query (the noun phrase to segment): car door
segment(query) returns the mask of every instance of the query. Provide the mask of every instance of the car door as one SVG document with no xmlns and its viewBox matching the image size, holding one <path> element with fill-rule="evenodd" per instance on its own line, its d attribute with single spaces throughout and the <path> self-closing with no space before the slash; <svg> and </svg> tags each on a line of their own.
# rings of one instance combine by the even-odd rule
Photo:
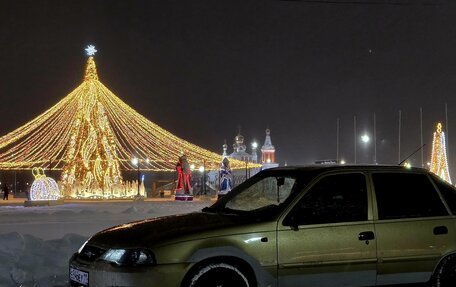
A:
<svg viewBox="0 0 456 287">
<path fill-rule="evenodd" d="M 325 175 L 309 188 L 303 190 L 304 194 L 289 211 L 278 224 L 278 271 L 280 287 L 298 286 L 302 287 L 339 286 L 366 286 L 375 284 L 376 274 L 376 247 L 374 227 L 372 220 L 372 207 L 370 194 L 366 184 L 367 180 L 365 174 L 358 172 Z"/>
<path fill-rule="evenodd" d="M 377 238 L 378 258 L 378 266 L 377 285 L 423 282 L 428 281 L 436 265 L 443 254 L 447 253 L 454 244 L 455 227 L 446 207 L 427 174 L 422 173 L 374 172 L 372 176 L 376 204 L 375 225 Z"/>
</svg>

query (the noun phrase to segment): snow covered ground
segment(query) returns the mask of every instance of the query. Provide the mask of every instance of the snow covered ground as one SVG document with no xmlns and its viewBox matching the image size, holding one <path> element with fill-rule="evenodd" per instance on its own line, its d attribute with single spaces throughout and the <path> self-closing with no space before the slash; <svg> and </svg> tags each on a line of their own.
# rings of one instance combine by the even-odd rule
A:
<svg viewBox="0 0 456 287">
<path fill-rule="evenodd" d="M 116 225 L 146 218 L 185 213 L 199 210 L 214 203 L 210 200 L 197 200 L 193 202 L 156 201 L 135 202 L 129 201 L 107 202 L 72 202 L 57 206 L 43 207 L 23 207 L 19 202 L 11 201 L 10 206 L 5 202 L 0 202 L 0 287 L 18 286 L 29 287 L 45 287 L 66 286 L 68 275 L 68 259 L 83 243 L 90 235 L 109 227 Z"/>
</svg>

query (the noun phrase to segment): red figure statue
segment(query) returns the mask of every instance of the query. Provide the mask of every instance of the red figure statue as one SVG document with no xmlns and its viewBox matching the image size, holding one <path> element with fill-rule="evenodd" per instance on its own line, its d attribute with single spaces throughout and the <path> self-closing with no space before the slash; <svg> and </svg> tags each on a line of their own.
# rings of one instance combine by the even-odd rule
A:
<svg viewBox="0 0 456 287">
<path fill-rule="evenodd" d="M 187 161 L 187 157 L 183 154 L 179 159 L 178 163 L 176 165 L 176 170 L 178 174 L 177 184 L 175 191 L 175 200 L 189 201 L 193 200 L 191 181 L 191 170 L 189 165 Z"/>
</svg>

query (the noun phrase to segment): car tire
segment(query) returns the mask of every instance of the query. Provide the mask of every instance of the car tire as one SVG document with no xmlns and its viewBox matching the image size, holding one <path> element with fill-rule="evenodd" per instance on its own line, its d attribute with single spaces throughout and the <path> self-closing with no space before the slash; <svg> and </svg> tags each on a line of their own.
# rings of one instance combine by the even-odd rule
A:
<svg viewBox="0 0 456 287">
<path fill-rule="evenodd" d="M 456 255 L 450 255 L 442 260 L 439 265 L 432 277 L 431 281 L 429 285 L 431 287 L 451 287 L 456 286 Z"/>
<path fill-rule="evenodd" d="M 255 280 L 249 273 L 244 271 L 239 265 L 225 262 L 208 262 L 200 265 L 191 272 L 183 285 L 185 287 L 229 287 L 233 286 L 240 287 L 255 287 L 256 285 Z"/>
</svg>

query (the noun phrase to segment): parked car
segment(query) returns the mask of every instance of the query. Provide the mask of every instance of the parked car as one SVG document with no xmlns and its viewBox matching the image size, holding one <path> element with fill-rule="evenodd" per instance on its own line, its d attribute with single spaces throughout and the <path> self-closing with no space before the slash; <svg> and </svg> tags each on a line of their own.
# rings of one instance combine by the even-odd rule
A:
<svg viewBox="0 0 456 287">
<path fill-rule="evenodd" d="M 408 169 L 398 166 L 315 166 L 274 168 L 258 173 L 211 206 L 195 213 L 142 220 L 110 228 L 92 236 L 69 261 L 71 286 L 277 286 L 281 287 L 296 286 L 375 286 L 423 282 L 442 287 L 456 286 L 456 189 L 424 169 Z"/>
</svg>

